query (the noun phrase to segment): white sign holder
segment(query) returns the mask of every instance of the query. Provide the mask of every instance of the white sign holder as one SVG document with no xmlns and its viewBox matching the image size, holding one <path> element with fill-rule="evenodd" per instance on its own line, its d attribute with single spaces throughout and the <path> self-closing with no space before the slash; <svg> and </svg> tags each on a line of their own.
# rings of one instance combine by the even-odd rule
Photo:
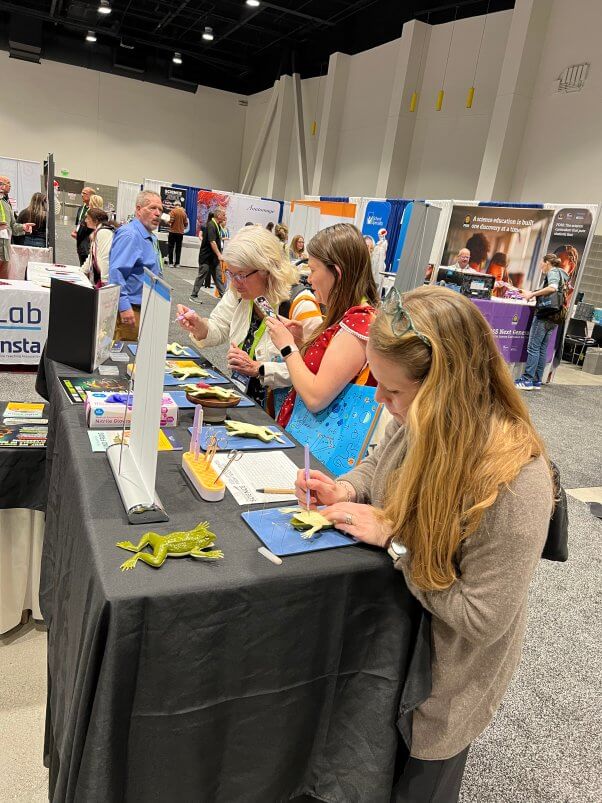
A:
<svg viewBox="0 0 602 803">
<path fill-rule="evenodd" d="M 155 491 L 157 455 L 157 437 L 160 426 L 161 406 L 165 365 L 164 357 L 167 347 L 171 302 L 171 288 L 159 277 L 145 269 L 143 279 L 143 291 L 139 339 L 135 362 L 134 393 L 129 444 L 112 444 L 106 452 L 130 524 L 143 524 L 168 521 L 168 517 Z"/>
</svg>

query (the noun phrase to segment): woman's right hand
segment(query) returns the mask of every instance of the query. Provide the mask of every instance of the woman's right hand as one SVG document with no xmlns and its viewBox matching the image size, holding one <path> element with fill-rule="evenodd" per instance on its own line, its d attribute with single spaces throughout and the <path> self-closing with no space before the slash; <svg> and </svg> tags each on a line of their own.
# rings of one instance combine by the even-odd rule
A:
<svg viewBox="0 0 602 803">
<path fill-rule="evenodd" d="M 312 507 L 323 505 L 330 506 L 339 502 L 343 502 L 347 501 L 346 489 L 322 472 L 318 470 L 310 470 L 309 475 L 309 479 L 306 483 L 305 476 L 305 471 L 301 468 L 298 472 L 295 488 L 297 498 L 304 507 L 307 500 L 307 487 L 310 491 L 310 503 Z"/>
<path fill-rule="evenodd" d="M 288 330 L 293 336 L 296 345 L 300 347 L 305 340 L 304 333 L 303 323 L 299 321 L 289 319 L 278 314 L 278 319 Z"/>
<path fill-rule="evenodd" d="M 191 334 L 198 340 L 203 340 L 207 337 L 208 331 L 207 321 L 199 316 L 196 312 L 183 305 L 177 304 L 177 321 L 182 328 Z"/>
</svg>

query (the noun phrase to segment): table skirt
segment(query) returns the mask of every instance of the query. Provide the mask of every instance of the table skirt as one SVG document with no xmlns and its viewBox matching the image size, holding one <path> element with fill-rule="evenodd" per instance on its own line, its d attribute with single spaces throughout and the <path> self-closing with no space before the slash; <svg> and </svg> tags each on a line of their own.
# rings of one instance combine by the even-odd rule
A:
<svg viewBox="0 0 602 803">
<path fill-rule="evenodd" d="M 21 622 L 23 611 L 31 610 L 33 617 L 41 620 L 42 616 L 39 606 L 39 580 L 45 521 L 45 513 L 38 511 L 20 508 L 0 510 L 0 634 L 9 631 Z"/>
</svg>

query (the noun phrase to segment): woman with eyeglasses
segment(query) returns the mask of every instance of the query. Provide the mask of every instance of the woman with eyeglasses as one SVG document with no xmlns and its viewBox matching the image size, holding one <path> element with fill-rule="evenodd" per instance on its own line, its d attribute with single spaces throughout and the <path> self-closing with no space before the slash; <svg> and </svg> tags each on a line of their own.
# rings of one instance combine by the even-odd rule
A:
<svg viewBox="0 0 602 803">
<path fill-rule="evenodd" d="M 328 506 L 322 512 L 338 528 L 359 541 L 387 550 L 411 592 L 431 614 L 432 688 L 430 696 L 414 711 L 410 753 L 391 800 L 416 803 L 457 800 L 470 743 L 490 724 L 519 662 L 526 624 L 529 585 L 545 545 L 553 503 L 553 484 L 545 450 L 495 343 L 491 329 L 477 307 L 465 297 L 441 287 L 429 285 L 399 296 L 394 289 L 371 327 L 367 351 L 370 368 L 378 383 L 376 399 L 384 404 L 392 416 L 383 439 L 371 457 L 335 482 L 320 471 L 311 471 L 307 485 L 301 471 L 297 480 L 298 498 L 304 502 L 308 486 L 313 504 Z"/>
<path fill-rule="evenodd" d="M 369 254 L 360 231 L 352 224 L 340 223 L 322 230 L 313 237 L 307 246 L 309 275 L 308 279 L 317 299 L 326 309 L 326 316 L 321 326 L 307 340 L 294 323 L 272 319 L 267 322 L 270 337 L 285 360 L 292 380 L 293 389 L 284 402 L 277 419 L 280 426 L 286 426 L 291 418 L 298 393 L 310 413 L 317 413 L 323 410 L 359 375 L 366 364 L 366 341 L 377 303 L 377 290 L 372 274 Z"/>
<path fill-rule="evenodd" d="M 223 252 L 224 261 L 227 265 L 226 275 L 229 285 L 223 297 L 206 319 L 184 306 L 178 305 L 181 326 L 190 333 L 192 341 L 200 348 L 230 343 L 227 359 L 235 381 L 248 394 L 258 402 L 265 403 L 266 389 L 287 388 L 291 385 L 286 364 L 268 335 L 266 325 L 268 314 L 279 314 L 295 323 L 302 336 L 307 337 L 321 324 L 322 314 L 313 294 L 299 283 L 297 271 L 287 259 L 277 239 L 261 226 L 248 226 L 240 230 L 226 245 Z M 255 299 L 267 299 L 268 306 L 257 304 Z"/>
</svg>

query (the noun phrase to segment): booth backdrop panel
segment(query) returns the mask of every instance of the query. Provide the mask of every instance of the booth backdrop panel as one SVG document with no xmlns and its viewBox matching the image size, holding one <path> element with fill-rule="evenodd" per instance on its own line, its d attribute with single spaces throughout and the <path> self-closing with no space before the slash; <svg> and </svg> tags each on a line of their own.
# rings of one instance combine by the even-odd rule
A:
<svg viewBox="0 0 602 803">
<path fill-rule="evenodd" d="M 47 337 L 50 291 L 33 283 L 24 281 L 11 281 L 0 285 L 0 365 L 37 365 L 40 361 L 43 347 Z"/>
<path fill-rule="evenodd" d="M 181 189 L 186 191 L 186 199 L 185 210 L 189 220 L 189 227 L 187 230 L 186 235 L 191 236 L 196 236 L 196 228 L 198 201 L 198 195 L 200 188 L 191 186 L 177 184 L 173 184 L 173 188 Z"/>
<path fill-rule="evenodd" d="M 119 180 L 118 185 L 117 194 L 116 217 L 118 221 L 123 222 L 134 215 L 136 198 L 141 189 L 141 184 L 139 183 Z"/>
<path fill-rule="evenodd" d="M 4 175 L 11 179 L 11 191 L 9 199 L 16 213 L 27 207 L 33 194 L 41 191 L 42 164 L 36 161 L 22 160 L 5 157 L 0 157 L 0 175 Z"/>
</svg>

